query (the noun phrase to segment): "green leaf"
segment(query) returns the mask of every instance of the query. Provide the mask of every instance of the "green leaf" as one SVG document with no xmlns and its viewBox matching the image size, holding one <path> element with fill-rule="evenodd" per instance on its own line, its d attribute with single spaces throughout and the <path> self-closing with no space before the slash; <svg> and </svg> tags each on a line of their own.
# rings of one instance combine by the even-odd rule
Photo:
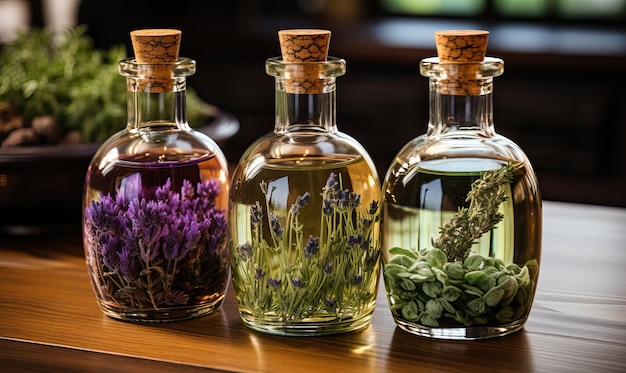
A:
<svg viewBox="0 0 626 373">
<path fill-rule="evenodd" d="M 475 286 L 479 288 L 484 292 L 488 291 L 490 289 L 496 285 L 496 278 L 494 275 L 490 275 L 482 271 L 478 270 L 479 271 L 474 271 L 466 273 L 464 277 L 468 284 Z"/>
<path fill-rule="evenodd" d="M 491 307 L 497 306 L 501 301 L 505 295 L 505 291 L 501 286 L 497 286 L 492 288 L 487 292 L 485 294 L 483 297 L 485 304 L 486 304 Z"/>
<path fill-rule="evenodd" d="M 480 269 L 484 266 L 484 262 L 485 258 L 482 256 L 478 254 L 470 254 L 464 261 L 464 267 L 471 271 L 475 271 Z"/>
<path fill-rule="evenodd" d="M 445 286 L 442 290 L 441 294 L 442 298 L 449 302 L 454 302 L 460 297 L 463 292 L 462 290 L 455 286 Z"/>
<path fill-rule="evenodd" d="M 449 262 L 445 264 L 444 263 L 443 269 L 448 276 L 452 279 L 458 280 L 463 279 L 466 271 L 465 270 L 462 264 L 463 263 L 458 262 L 454 261 L 456 262 Z"/>
<path fill-rule="evenodd" d="M 427 251 L 425 256 L 426 258 L 426 262 L 432 267 L 442 269 L 445 263 L 447 263 L 447 258 L 445 254 L 442 250 L 438 249 L 432 249 Z"/>
<path fill-rule="evenodd" d="M 426 302 L 425 307 L 425 312 L 430 316 L 436 319 L 440 318 L 444 309 L 440 302 L 436 299 L 430 299 Z"/>
<path fill-rule="evenodd" d="M 409 257 L 413 259 L 418 259 L 417 255 L 413 250 L 409 250 L 398 247 L 394 247 L 389 250 L 389 253 L 393 255 L 404 255 Z"/>
<path fill-rule="evenodd" d="M 412 321 L 417 320 L 419 316 L 418 312 L 418 308 L 416 303 L 412 301 L 409 302 L 403 306 L 401 310 L 403 318 L 407 320 Z"/>
<path fill-rule="evenodd" d="M 432 298 L 436 298 L 440 296 L 442 292 L 443 287 L 441 283 L 436 281 L 434 282 L 426 282 L 422 284 L 422 289 L 426 295 Z"/>
</svg>

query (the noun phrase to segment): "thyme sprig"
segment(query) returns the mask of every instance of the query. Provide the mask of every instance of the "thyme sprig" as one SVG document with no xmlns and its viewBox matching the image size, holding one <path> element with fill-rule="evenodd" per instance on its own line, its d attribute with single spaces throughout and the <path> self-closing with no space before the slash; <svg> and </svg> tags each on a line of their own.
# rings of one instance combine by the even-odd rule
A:
<svg viewBox="0 0 626 373">
<path fill-rule="evenodd" d="M 472 183 L 471 189 L 466 198 L 466 202 L 470 202 L 469 207 L 461 207 L 449 222 L 440 228 L 440 237 L 433 243 L 433 247 L 441 249 L 446 255 L 449 261 L 462 260 L 469 255 L 471 248 L 482 235 L 492 229 L 503 219 L 503 215 L 498 211 L 501 203 L 507 199 L 505 187 L 513 179 L 514 166 L 509 164 L 498 169 L 487 171 L 478 179 Z"/>
</svg>

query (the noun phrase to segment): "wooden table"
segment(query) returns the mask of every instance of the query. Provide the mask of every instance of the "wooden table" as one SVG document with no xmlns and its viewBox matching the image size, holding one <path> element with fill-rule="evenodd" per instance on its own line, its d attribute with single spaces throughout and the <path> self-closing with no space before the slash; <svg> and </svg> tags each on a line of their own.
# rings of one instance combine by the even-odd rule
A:
<svg viewBox="0 0 626 373">
<path fill-rule="evenodd" d="M 492 340 L 463 342 L 431 340 L 407 334 L 395 327 L 382 288 L 371 325 L 364 330 L 341 335 L 322 337 L 277 337 L 252 331 L 243 326 L 237 313 L 232 287 L 221 310 L 212 315 L 194 320 L 171 323 L 143 325 L 126 323 L 103 316 L 96 304 L 87 275 L 80 234 L 25 238 L 0 236 L 0 372 L 82 371 L 97 372 L 125 371 L 146 372 L 174 371 L 179 372 L 219 371 L 240 372 L 371 372 L 394 371 L 421 372 L 491 371 L 506 372 L 625 372 L 626 366 L 626 209 L 550 202 L 544 202 L 544 249 L 536 301 L 525 328 L 516 334 Z"/>
</svg>

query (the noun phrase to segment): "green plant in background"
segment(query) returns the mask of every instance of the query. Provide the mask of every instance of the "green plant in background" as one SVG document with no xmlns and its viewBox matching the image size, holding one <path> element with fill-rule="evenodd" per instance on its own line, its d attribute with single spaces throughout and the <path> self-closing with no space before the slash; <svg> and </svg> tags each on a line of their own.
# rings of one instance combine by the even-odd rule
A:
<svg viewBox="0 0 626 373">
<path fill-rule="evenodd" d="M 118 62 L 126 57 L 126 48 L 122 45 L 112 47 L 107 50 L 99 50 L 94 48 L 92 40 L 85 34 L 87 29 L 82 25 L 75 28 L 66 30 L 63 37 L 57 39 L 50 31 L 39 29 L 31 29 L 22 33 L 10 44 L 5 46 L 0 55 L 0 100 L 9 104 L 15 112 L 22 116 L 24 125 L 28 126 L 36 117 L 50 116 L 61 126 L 62 133 L 77 129 L 81 134 L 81 142 L 101 142 L 126 126 L 127 112 L 127 91 L 125 79 L 118 73 Z M 202 111 L 203 102 L 193 90 L 187 89 L 188 120 L 194 126 L 207 124 L 211 116 Z"/>
<path fill-rule="evenodd" d="M 535 285 L 532 280 L 538 269 L 537 260 L 530 260 L 522 268 L 515 263 L 505 264 L 500 258 L 493 258 L 471 253 L 472 245 L 485 233 L 493 229 L 503 218 L 498 206 L 506 199 L 505 187 L 513 178 L 514 166 L 510 164 L 499 169 L 485 172 L 474 182 L 466 200 L 471 205 L 459 209 L 450 222 L 440 228 L 440 235 L 431 248 L 418 251 L 396 247 L 389 250 L 389 254 L 393 256 L 383 269 L 392 310 L 398 318 L 436 328 L 444 319 L 453 320 L 467 326 L 478 324 L 513 322 L 526 314 L 531 303 Z"/>
</svg>

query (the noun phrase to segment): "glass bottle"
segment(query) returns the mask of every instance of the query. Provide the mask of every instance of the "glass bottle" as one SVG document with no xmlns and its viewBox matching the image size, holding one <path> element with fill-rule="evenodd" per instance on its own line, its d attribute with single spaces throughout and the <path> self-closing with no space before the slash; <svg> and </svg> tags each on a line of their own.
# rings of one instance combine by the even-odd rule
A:
<svg viewBox="0 0 626 373">
<path fill-rule="evenodd" d="M 505 335 L 521 329 L 529 315 L 537 283 L 541 250 L 542 210 L 540 194 L 535 173 L 526 155 L 515 143 L 495 132 L 492 109 L 493 79 L 503 73 L 503 60 L 485 56 L 488 31 L 461 30 L 436 32 L 438 56 L 421 60 L 420 73 L 430 79 L 430 114 L 427 132 L 411 141 L 402 148 L 387 172 L 382 189 L 381 218 L 383 273 L 389 305 L 397 326 L 406 331 L 422 336 L 446 339 L 481 339 Z"/>
<path fill-rule="evenodd" d="M 276 119 L 274 131 L 259 138 L 246 150 L 234 172 L 231 184 L 230 213 L 231 260 L 234 286 L 240 315 L 245 325 L 257 331 L 282 335 L 318 335 L 348 332 L 368 325 L 374 311 L 379 275 L 378 205 L 380 194 L 380 181 L 371 158 L 357 140 L 337 130 L 335 106 L 335 78 L 345 73 L 345 60 L 326 56 L 330 32 L 325 30 L 281 30 L 279 34 L 283 56 L 267 59 L 266 72 L 276 79 Z"/>
<path fill-rule="evenodd" d="M 104 142 L 95 154 L 86 174 L 83 204 L 83 239 L 88 270 L 97 300 L 103 312 L 111 317 L 128 321 L 149 322 L 182 320 L 205 315 L 219 308 L 223 301 L 230 275 L 227 220 L 229 177 L 226 159 L 216 143 L 203 133 L 191 129 L 187 121 L 186 108 L 186 77 L 195 72 L 195 61 L 178 56 L 181 32 L 177 30 L 135 30 L 131 34 L 136 58 L 119 61 L 119 71 L 127 79 L 128 95 L 128 126 Z"/>
</svg>

